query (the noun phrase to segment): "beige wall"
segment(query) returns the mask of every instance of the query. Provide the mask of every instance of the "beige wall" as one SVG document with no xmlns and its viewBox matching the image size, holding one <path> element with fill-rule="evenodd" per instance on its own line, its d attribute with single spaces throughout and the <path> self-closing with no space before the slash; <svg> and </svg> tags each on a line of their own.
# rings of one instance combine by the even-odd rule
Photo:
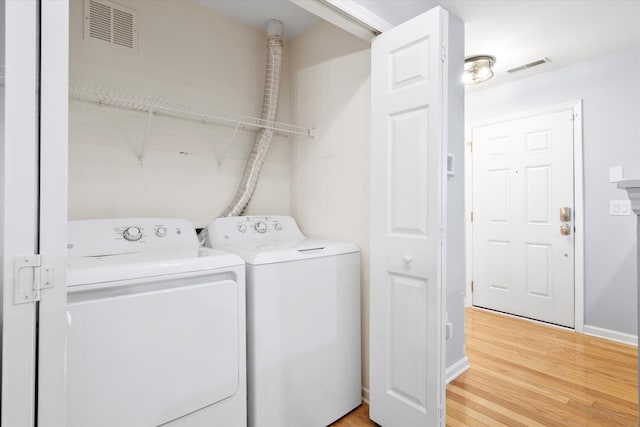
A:
<svg viewBox="0 0 640 427">
<path fill-rule="evenodd" d="M 220 214 L 232 199 L 256 133 L 239 130 L 220 167 L 217 162 L 233 133 L 233 127 L 206 125 L 159 117 L 153 119 L 145 162 L 140 166 L 135 152 L 140 151 L 147 115 L 88 105 L 72 101 L 70 111 L 69 219 L 108 217 L 184 217 L 201 227 Z M 139 50 L 137 54 L 121 51 L 92 40 L 82 40 L 83 1 L 72 0 L 70 10 L 70 78 L 171 99 L 223 111 L 259 116 L 262 102 L 266 55 L 266 33 L 231 20 L 192 2 L 176 0 L 121 0 L 117 3 L 138 11 L 139 24 Z M 275 136 L 248 214 L 289 214 L 289 137 Z M 279 120 L 290 121 L 288 85 L 284 84 L 281 96 Z M 285 70 L 284 83 L 289 79 Z M 289 55 L 285 51 L 285 66 Z"/>
<path fill-rule="evenodd" d="M 293 41 L 289 47 L 291 62 L 291 84 L 293 120 L 298 124 L 316 128 L 315 140 L 295 139 L 291 145 L 291 212 L 305 234 L 354 242 L 362 248 L 361 282 L 363 373 L 363 386 L 368 389 L 369 279 L 369 151 L 370 127 L 370 45 L 327 23 L 321 22 Z"/>
<path fill-rule="evenodd" d="M 248 214 L 292 214 L 305 234 L 354 242 L 362 248 L 362 312 L 363 386 L 368 388 L 369 278 L 369 213 L 370 44 L 322 21 L 294 41 L 285 42 L 283 80 L 278 120 L 316 128 L 316 139 L 277 136 L 273 142 Z M 198 226 L 204 226 L 224 209 L 233 196 L 255 136 L 253 132 L 239 131 L 219 170 L 217 161 L 233 133 L 233 128 L 203 125 L 160 117 L 154 117 L 144 164 L 140 165 L 134 151 L 140 151 L 147 115 L 73 102 L 70 109 L 69 217 L 73 219 L 124 216 L 185 217 Z M 259 116 L 263 89 L 266 36 L 264 32 L 240 24 L 191 2 L 175 0 L 119 0 L 120 4 L 139 11 L 139 51 L 137 55 L 125 52 L 82 38 L 82 1 L 72 0 L 70 18 L 70 78 L 152 95 L 220 110 Z"/>
</svg>

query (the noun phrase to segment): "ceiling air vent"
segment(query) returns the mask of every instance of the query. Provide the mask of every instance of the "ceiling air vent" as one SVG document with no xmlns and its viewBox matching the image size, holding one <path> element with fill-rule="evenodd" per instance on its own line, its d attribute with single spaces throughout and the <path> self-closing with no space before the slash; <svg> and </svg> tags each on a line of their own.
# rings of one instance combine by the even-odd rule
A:
<svg viewBox="0 0 640 427">
<path fill-rule="evenodd" d="M 507 70 L 508 73 L 512 73 L 520 71 L 534 67 L 540 65 L 547 63 L 551 61 L 549 58 L 545 57 L 544 58 L 534 61 L 531 62 L 517 67 Z"/>
<path fill-rule="evenodd" d="M 126 50 L 130 52 L 137 53 L 137 12 L 133 10 L 107 0 L 84 0 L 84 38 L 99 41 L 120 49 Z"/>
</svg>

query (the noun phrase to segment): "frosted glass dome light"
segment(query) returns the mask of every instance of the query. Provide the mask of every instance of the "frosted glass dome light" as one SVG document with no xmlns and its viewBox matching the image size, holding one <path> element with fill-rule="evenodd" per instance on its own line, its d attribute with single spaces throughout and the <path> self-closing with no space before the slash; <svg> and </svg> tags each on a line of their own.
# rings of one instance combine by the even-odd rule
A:
<svg viewBox="0 0 640 427">
<path fill-rule="evenodd" d="M 496 61 L 495 57 L 488 55 L 476 55 L 465 58 L 463 80 L 465 85 L 477 84 L 489 80 L 493 75 L 493 66 Z"/>
</svg>

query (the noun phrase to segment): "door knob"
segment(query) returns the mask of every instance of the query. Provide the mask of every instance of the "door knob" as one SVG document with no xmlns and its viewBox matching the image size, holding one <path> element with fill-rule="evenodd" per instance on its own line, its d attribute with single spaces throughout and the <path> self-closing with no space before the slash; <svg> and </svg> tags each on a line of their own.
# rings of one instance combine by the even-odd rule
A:
<svg viewBox="0 0 640 427">
<path fill-rule="evenodd" d="M 404 265 L 405 269 L 407 269 L 409 268 L 412 261 L 412 257 L 409 255 L 404 255 L 403 258 Z"/>
<path fill-rule="evenodd" d="M 560 231 L 561 235 L 570 235 L 570 225 L 568 224 L 562 224 L 560 228 Z"/>
<path fill-rule="evenodd" d="M 571 221 L 571 208 L 569 207 L 564 207 L 560 208 L 560 220 L 563 222 L 567 222 Z"/>
</svg>

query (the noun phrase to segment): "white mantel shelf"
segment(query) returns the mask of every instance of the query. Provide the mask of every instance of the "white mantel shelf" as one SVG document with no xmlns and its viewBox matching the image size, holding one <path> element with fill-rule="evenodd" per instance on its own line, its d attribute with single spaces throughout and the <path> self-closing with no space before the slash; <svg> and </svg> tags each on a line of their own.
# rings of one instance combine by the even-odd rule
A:
<svg viewBox="0 0 640 427">
<path fill-rule="evenodd" d="M 634 179 L 632 180 L 627 180 L 621 181 L 617 183 L 618 188 L 626 190 L 631 201 L 633 211 L 638 215 L 640 215 L 640 179 Z"/>
</svg>

